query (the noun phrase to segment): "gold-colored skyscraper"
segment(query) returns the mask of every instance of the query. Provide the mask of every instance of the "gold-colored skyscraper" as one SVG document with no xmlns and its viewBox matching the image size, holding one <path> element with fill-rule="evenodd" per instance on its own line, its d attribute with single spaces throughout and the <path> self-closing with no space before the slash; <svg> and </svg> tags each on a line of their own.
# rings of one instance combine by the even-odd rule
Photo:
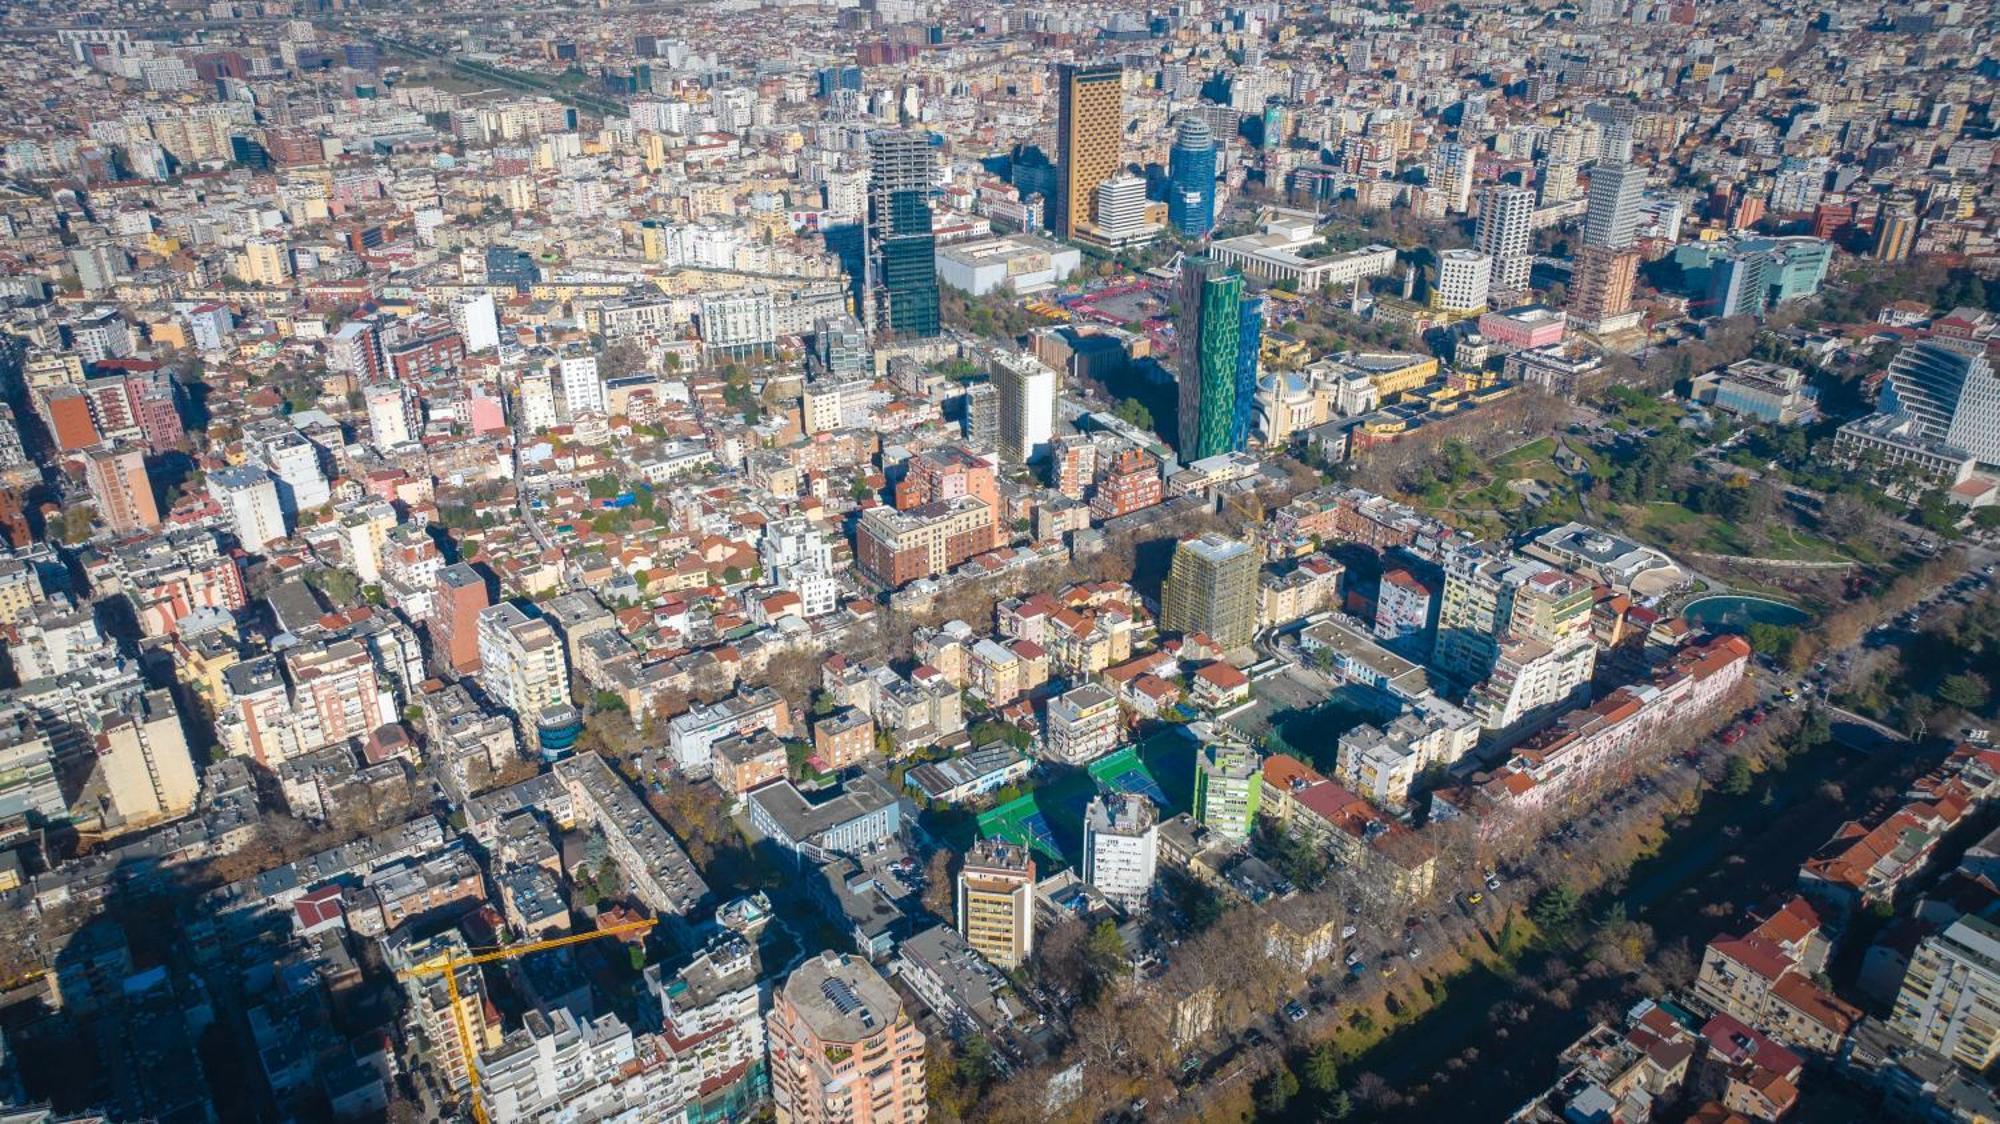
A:
<svg viewBox="0 0 2000 1124">
<path fill-rule="evenodd" d="M 1056 236 L 1069 237 L 1091 220 L 1092 202 L 1097 186 L 1112 177 L 1119 167 L 1123 126 L 1122 91 L 1122 67 L 1115 64 L 1088 66 L 1063 64 L 1058 67 L 1058 117 L 1056 197 L 1046 211 L 1046 225 Z"/>
</svg>

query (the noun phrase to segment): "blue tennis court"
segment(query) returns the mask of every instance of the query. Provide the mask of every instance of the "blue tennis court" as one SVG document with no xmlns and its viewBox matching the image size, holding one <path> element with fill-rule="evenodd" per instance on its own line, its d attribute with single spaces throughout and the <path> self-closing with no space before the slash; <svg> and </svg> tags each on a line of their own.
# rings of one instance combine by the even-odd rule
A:
<svg viewBox="0 0 2000 1124">
<path fill-rule="evenodd" d="M 1167 808 L 1169 804 L 1164 790 L 1145 768 L 1135 763 L 1132 767 L 1104 779 L 1105 783 L 1119 792 L 1144 796 L 1160 808 Z"/>
</svg>

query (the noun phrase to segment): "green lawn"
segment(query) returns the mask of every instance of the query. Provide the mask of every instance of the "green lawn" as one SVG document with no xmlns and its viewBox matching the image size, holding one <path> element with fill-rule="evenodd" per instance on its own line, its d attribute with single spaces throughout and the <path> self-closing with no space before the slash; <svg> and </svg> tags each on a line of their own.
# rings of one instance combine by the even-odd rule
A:
<svg viewBox="0 0 2000 1124">
<path fill-rule="evenodd" d="M 1554 437 L 1545 437 L 1520 446 L 1505 453 L 1491 462 L 1495 468 L 1513 467 L 1535 461 L 1547 461 L 1555 451 L 1556 443 Z"/>
</svg>

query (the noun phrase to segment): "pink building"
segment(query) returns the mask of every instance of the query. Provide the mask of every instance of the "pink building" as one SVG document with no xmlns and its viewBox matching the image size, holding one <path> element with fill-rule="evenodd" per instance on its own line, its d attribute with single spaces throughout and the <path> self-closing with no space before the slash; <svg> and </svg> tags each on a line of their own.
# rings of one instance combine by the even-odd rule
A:
<svg viewBox="0 0 2000 1124">
<path fill-rule="evenodd" d="M 1543 305 L 1531 304 L 1482 314 L 1477 330 L 1496 349 L 1504 351 L 1523 350 L 1559 344 L 1566 335 L 1566 313 Z"/>
</svg>

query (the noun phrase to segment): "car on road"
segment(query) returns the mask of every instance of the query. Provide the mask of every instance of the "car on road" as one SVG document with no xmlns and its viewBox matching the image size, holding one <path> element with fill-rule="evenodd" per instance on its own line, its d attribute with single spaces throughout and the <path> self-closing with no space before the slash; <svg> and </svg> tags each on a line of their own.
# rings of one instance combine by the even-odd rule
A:
<svg viewBox="0 0 2000 1124">
<path fill-rule="evenodd" d="M 1467 894 L 1465 898 L 1468 905 L 1478 905 L 1485 899 L 1482 892 L 1474 891 Z"/>
<path fill-rule="evenodd" d="M 1488 891 L 1496 891 L 1500 889 L 1502 883 L 1496 872 L 1489 872 L 1485 875 L 1484 884 Z"/>
</svg>

